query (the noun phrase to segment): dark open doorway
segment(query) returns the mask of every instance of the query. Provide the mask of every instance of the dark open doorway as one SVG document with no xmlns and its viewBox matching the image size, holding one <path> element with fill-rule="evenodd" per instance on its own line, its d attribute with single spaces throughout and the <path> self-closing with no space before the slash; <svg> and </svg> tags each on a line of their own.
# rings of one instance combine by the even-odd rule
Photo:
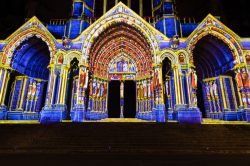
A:
<svg viewBox="0 0 250 166">
<path fill-rule="evenodd" d="M 167 110 L 172 107 L 170 95 L 171 93 L 171 85 L 173 81 L 172 80 L 172 68 L 170 59 L 166 58 L 163 60 L 162 71 L 162 75 L 164 86 L 163 85 L 164 101 L 166 110 Z"/>
<path fill-rule="evenodd" d="M 76 90 L 74 88 L 74 84 L 76 84 L 76 79 L 73 79 L 79 75 L 79 65 L 78 67 L 79 61 L 78 62 L 77 58 L 74 58 L 70 63 L 70 67 L 68 77 L 68 81 L 66 97 L 67 100 L 66 101 L 68 113 L 68 117 L 66 118 L 70 119 L 70 110 L 72 110 L 75 102 L 74 94 Z"/>
<path fill-rule="evenodd" d="M 198 81 L 197 88 L 197 105 L 201 112 L 202 112 L 202 116 L 205 117 L 206 117 L 206 111 L 204 103 L 203 90 L 203 86 L 201 85 L 203 85 L 201 81 Z"/>
<path fill-rule="evenodd" d="M 111 118 L 120 118 L 120 81 L 111 81 L 109 82 L 108 99 L 108 117 Z"/>
<path fill-rule="evenodd" d="M 125 81 L 124 86 L 124 118 L 135 118 L 136 114 L 136 83 L 133 81 Z"/>
</svg>

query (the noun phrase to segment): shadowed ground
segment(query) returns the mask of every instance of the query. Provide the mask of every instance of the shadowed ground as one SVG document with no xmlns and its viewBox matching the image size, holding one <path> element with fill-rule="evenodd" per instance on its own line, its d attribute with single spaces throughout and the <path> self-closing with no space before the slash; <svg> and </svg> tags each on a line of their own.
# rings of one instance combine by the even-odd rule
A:
<svg viewBox="0 0 250 166">
<path fill-rule="evenodd" d="M 159 165 L 167 164 L 176 165 L 227 165 L 250 164 L 250 125 L 180 125 L 176 123 L 159 124 L 151 123 L 84 123 L 80 124 L 68 123 L 62 123 L 51 125 L 26 124 L 18 125 L 14 124 L 0 125 L 0 161 L 8 163 L 18 164 L 29 161 L 29 163 L 40 164 L 44 165 L 48 162 L 55 165 L 69 165 L 79 163 L 84 163 L 83 165 Z"/>
</svg>

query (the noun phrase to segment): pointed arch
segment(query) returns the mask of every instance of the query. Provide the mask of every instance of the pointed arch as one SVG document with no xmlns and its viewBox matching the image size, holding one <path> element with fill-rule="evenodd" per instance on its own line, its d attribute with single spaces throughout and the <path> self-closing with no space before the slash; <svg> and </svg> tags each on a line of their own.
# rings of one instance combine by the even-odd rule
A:
<svg viewBox="0 0 250 166">
<path fill-rule="evenodd" d="M 161 52 L 159 55 L 161 64 L 163 62 L 165 58 L 167 58 L 171 61 L 172 65 L 177 64 L 178 63 L 178 59 L 176 53 L 174 51 L 167 49 L 166 49 L 162 51 Z"/>
<path fill-rule="evenodd" d="M 3 54 L 2 63 L 6 65 L 10 65 L 11 61 L 11 60 L 13 57 L 13 53 L 16 49 L 18 47 L 24 42 L 29 39 L 35 36 L 35 37 L 39 38 L 45 42 L 49 49 L 51 59 L 56 53 L 56 49 L 57 51 L 56 45 L 54 41 L 55 40 L 53 36 L 46 30 L 43 30 L 47 28 L 45 28 L 36 17 L 34 17 L 18 30 L 9 37 L 8 37 L 6 41 L 7 41 L 5 46 L 3 50 Z"/>
<path fill-rule="evenodd" d="M 123 23 L 128 25 L 131 26 L 136 29 L 145 37 L 149 44 L 153 55 L 155 59 L 160 48 L 159 47 L 158 39 L 156 38 L 157 34 L 159 37 L 164 38 L 160 32 L 159 32 L 153 27 L 144 20 L 135 14 L 131 9 L 127 8 L 124 4 L 120 3 L 117 5 L 98 20 L 93 24 L 85 31 L 84 32 L 82 36 L 86 37 L 85 38 L 83 44 L 82 53 L 83 51 L 83 56 L 82 60 L 85 60 L 90 57 L 88 57 L 92 46 L 97 37 L 112 26 L 118 23 Z"/>
<path fill-rule="evenodd" d="M 96 75 L 100 77 L 107 77 L 108 71 L 107 71 L 110 61 L 115 57 L 121 53 L 129 55 L 136 63 L 137 69 L 137 77 L 143 77 L 150 74 L 151 68 L 153 64 L 153 59 L 152 50 L 146 38 L 134 27 L 124 23 L 117 23 L 111 26 L 98 36 L 98 37 L 93 43 L 90 50 L 89 55 L 90 71 Z"/>
<path fill-rule="evenodd" d="M 232 33 L 229 29 L 217 20 L 212 16 L 210 15 L 209 14 L 197 28 L 188 38 L 187 50 L 189 54 L 189 62 L 192 66 L 193 64 L 193 51 L 197 43 L 206 36 L 210 35 L 222 41 L 227 45 L 231 52 L 234 58 L 235 64 L 239 64 L 244 62 L 242 49 L 240 44 L 237 39 L 238 37 L 237 35 Z"/>
<path fill-rule="evenodd" d="M 69 65 L 71 61 L 75 58 L 80 62 L 82 56 L 82 52 L 77 50 L 70 50 L 72 51 L 68 51 L 65 56 L 65 64 Z"/>
</svg>

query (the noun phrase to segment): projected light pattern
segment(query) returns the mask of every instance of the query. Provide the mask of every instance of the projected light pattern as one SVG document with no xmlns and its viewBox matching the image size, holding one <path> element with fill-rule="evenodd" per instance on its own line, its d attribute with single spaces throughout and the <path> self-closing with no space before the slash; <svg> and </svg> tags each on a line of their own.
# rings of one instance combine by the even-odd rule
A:
<svg viewBox="0 0 250 166">
<path fill-rule="evenodd" d="M 103 16 L 99 18 L 94 18 L 95 4 L 93 0 L 73 0 L 72 14 L 69 20 L 53 20 L 47 25 L 42 24 L 36 17 L 32 18 L 6 39 L 0 41 L 0 120 L 38 121 L 42 123 L 51 123 L 67 121 L 78 122 L 102 120 L 112 117 L 124 118 L 128 115 L 133 116 L 127 118 L 134 118 L 143 121 L 191 123 L 200 124 L 203 118 L 215 119 L 216 123 L 220 121 L 243 121 L 250 122 L 250 95 L 249 70 L 250 60 L 249 39 L 241 38 L 210 14 L 201 23 L 187 22 L 181 22 L 176 15 L 173 1 L 154 0 L 152 5 L 154 17 L 143 19 L 142 4 L 139 4 L 139 14 L 132 11 L 130 1 L 125 5 L 120 2 L 107 12 L 107 4 L 103 3 Z M 132 98 L 128 101 L 128 95 Z"/>
</svg>

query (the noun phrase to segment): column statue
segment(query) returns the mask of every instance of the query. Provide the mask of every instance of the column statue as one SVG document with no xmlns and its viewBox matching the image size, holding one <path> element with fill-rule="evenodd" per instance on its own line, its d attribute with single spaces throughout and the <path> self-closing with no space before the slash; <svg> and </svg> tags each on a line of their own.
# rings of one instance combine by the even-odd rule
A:
<svg viewBox="0 0 250 166">
<path fill-rule="evenodd" d="M 250 88 L 249 81 L 249 76 L 246 70 L 245 69 L 244 67 L 242 70 L 242 75 L 241 73 L 244 88 L 247 89 L 249 89 Z"/>
<path fill-rule="evenodd" d="M 218 88 L 216 83 L 215 80 L 212 86 L 215 98 L 216 97 L 218 96 Z"/>
<path fill-rule="evenodd" d="M 237 84 L 239 88 L 239 89 L 243 89 L 244 85 L 243 87 L 243 82 L 241 72 L 239 68 L 236 73 L 235 79 L 236 79 Z"/>
<path fill-rule="evenodd" d="M 214 99 L 215 95 L 214 97 L 213 85 L 213 82 L 211 80 L 209 84 L 210 86 L 210 94 L 213 101 Z"/>
<path fill-rule="evenodd" d="M 191 81 L 192 87 L 193 89 L 197 89 L 197 78 L 196 71 L 192 71 L 191 76 Z"/>
<path fill-rule="evenodd" d="M 125 83 L 121 82 L 120 89 L 120 97 L 123 98 L 124 98 L 124 84 Z"/>
</svg>

